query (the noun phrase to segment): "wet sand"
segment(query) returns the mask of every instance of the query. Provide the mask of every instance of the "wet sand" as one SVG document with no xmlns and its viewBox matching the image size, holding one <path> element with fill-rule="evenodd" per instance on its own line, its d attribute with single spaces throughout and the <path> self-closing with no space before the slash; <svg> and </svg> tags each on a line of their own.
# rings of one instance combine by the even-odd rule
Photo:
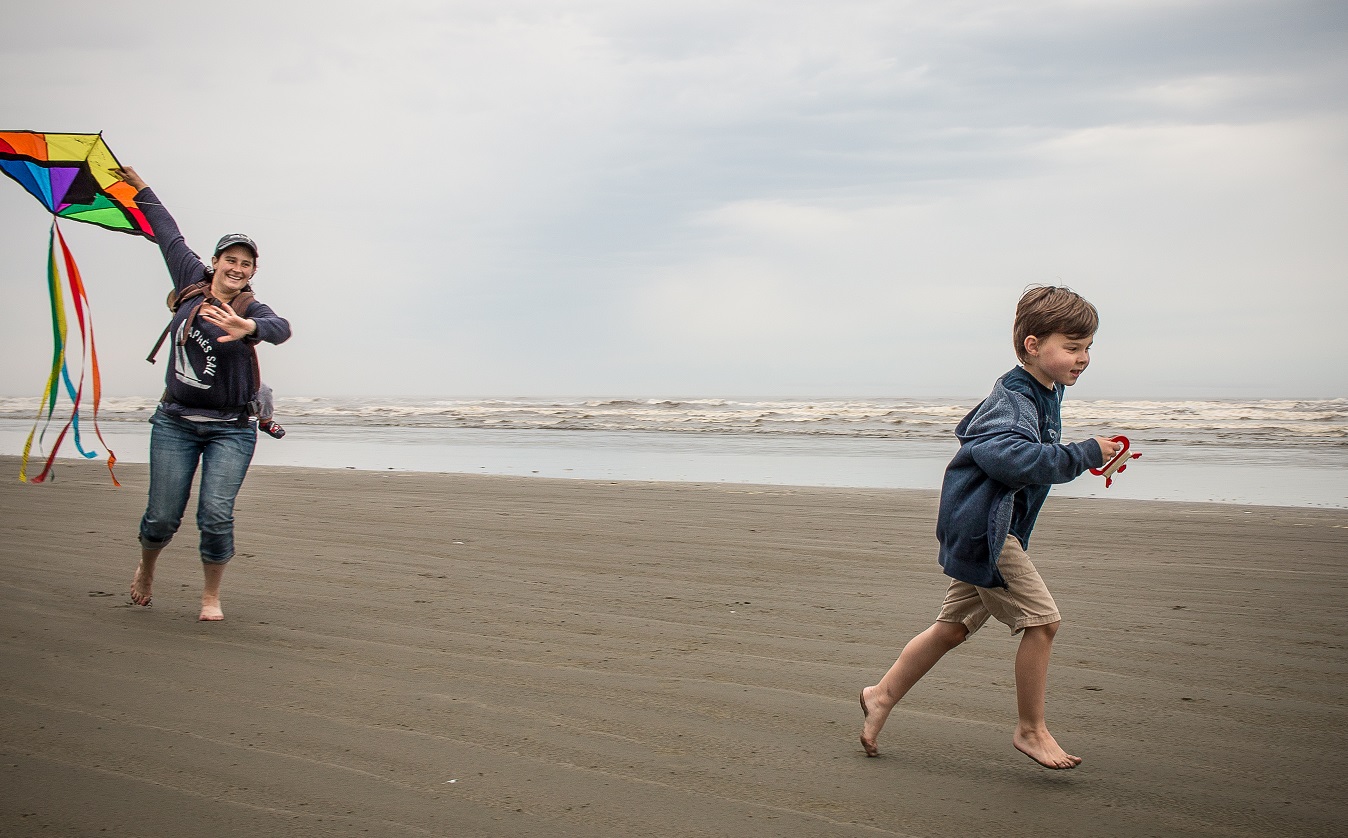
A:
<svg viewBox="0 0 1348 838">
<path fill-rule="evenodd" d="M 192 516 L 161 560 L 151 609 L 132 607 L 127 596 L 146 484 L 144 465 L 120 465 L 114 490 L 101 463 L 62 464 L 53 485 L 21 485 L 15 457 L 0 460 L 0 797 L 0 835 L 430 836 L 668 836 L 1331 835 L 1348 822 L 1348 511 L 1051 497 L 1030 548 L 1065 614 L 1050 676 L 1049 722 L 1060 741 L 1086 762 L 1073 772 L 1044 771 L 1012 748 L 1014 638 L 995 624 L 949 655 L 892 716 L 873 760 L 860 750 L 857 689 L 877 679 L 910 636 L 930 623 L 946 583 L 935 562 L 932 492 L 593 481 L 261 467 L 251 473 L 237 509 L 239 552 L 224 578 L 225 623 L 196 623 L 201 581 Z"/>
</svg>

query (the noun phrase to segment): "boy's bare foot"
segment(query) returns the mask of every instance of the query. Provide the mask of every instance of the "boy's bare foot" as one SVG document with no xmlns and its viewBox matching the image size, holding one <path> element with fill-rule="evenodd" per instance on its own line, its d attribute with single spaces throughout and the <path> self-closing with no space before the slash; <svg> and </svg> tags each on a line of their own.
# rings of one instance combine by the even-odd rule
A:
<svg viewBox="0 0 1348 838">
<path fill-rule="evenodd" d="M 153 571 L 145 566 L 144 562 L 140 562 L 134 576 L 130 592 L 131 598 L 134 604 L 144 607 L 150 606 L 153 577 Z"/>
<path fill-rule="evenodd" d="M 859 699 L 864 718 L 863 730 L 860 736 L 860 741 L 865 752 L 868 757 L 875 757 L 879 755 L 877 740 L 880 731 L 888 714 L 888 709 L 873 708 L 868 704 L 867 692 L 873 688 L 869 687 L 861 689 Z"/>
<path fill-rule="evenodd" d="M 1023 731 L 1018 728 L 1013 737 L 1014 747 L 1044 767 L 1052 769 L 1072 769 L 1081 764 L 1082 759 L 1064 751 L 1046 729 L 1034 731 Z"/>
<path fill-rule="evenodd" d="M 208 602 L 204 598 L 198 621 L 220 621 L 224 620 L 224 615 L 218 599 L 216 599 L 212 602 Z"/>
</svg>

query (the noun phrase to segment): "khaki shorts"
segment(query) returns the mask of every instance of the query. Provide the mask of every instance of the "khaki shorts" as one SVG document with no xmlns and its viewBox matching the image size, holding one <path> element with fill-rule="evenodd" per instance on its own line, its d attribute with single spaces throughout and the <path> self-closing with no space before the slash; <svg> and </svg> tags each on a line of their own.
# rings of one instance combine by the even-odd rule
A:
<svg viewBox="0 0 1348 838">
<path fill-rule="evenodd" d="M 959 623 L 965 626 L 971 635 L 984 625 L 990 617 L 994 617 L 1017 633 L 1028 627 L 1057 623 L 1061 618 L 1055 602 L 1039 573 L 1015 537 L 1008 534 L 998 562 L 998 568 L 1009 588 L 982 588 L 957 580 L 951 581 L 937 621 Z"/>
</svg>

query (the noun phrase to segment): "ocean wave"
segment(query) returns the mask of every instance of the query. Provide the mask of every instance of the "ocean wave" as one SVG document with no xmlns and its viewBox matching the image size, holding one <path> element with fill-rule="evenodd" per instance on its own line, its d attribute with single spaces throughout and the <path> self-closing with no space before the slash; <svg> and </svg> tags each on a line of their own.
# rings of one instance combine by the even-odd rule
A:
<svg viewBox="0 0 1348 838">
<path fill-rule="evenodd" d="M 277 399 L 276 416 L 285 425 L 311 425 L 674 433 L 760 436 L 849 437 L 946 441 L 976 400 L 854 399 L 598 398 L 382 398 L 283 396 Z M 1124 434 L 1134 441 L 1246 447 L 1348 446 L 1348 399 L 1310 400 L 1108 400 L 1068 401 L 1063 409 L 1065 439 L 1077 439 L 1096 434 Z M 148 419 L 157 400 L 143 397 L 108 397 L 100 403 L 99 420 L 131 421 Z M 0 396 L 0 418 L 32 420 L 39 415 L 39 399 Z M 69 415 L 69 405 L 58 405 L 55 416 Z"/>
</svg>

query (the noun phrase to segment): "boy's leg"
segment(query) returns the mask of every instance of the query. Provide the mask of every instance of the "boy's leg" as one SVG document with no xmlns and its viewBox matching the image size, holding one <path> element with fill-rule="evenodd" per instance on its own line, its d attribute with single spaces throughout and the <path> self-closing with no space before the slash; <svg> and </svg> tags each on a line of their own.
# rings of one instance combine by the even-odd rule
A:
<svg viewBox="0 0 1348 838">
<path fill-rule="evenodd" d="M 1060 621 L 1044 625 L 1031 626 L 1024 629 L 1015 664 L 1018 722 L 1013 738 L 1013 746 L 1046 768 L 1067 769 L 1077 767 L 1083 760 L 1062 749 L 1047 728 L 1045 718 L 1045 707 L 1047 674 L 1054 637 L 1060 625 Z"/>
<path fill-rule="evenodd" d="M 1045 722 L 1045 700 L 1048 668 L 1054 639 L 1061 622 L 1057 605 L 1038 571 L 1015 537 L 1008 535 L 999 558 L 998 568 L 1007 584 L 1006 589 L 978 589 L 987 609 L 994 617 L 1022 635 L 1015 662 L 1018 722 L 1013 738 L 1013 746 L 1043 766 L 1056 769 L 1075 768 L 1082 760 L 1064 751 L 1049 732 Z"/>
<path fill-rule="evenodd" d="M 938 621 L 908 642 L 897 659 L 878 684 L 862 689 L 860 701 L 865 719 L 860 741 L 868 757 L 878 756 L 877 738 L 892 709 L 921 678 L 949 651 L 964 641 L 970 632 L 962 623 Z"/>
</svg>

